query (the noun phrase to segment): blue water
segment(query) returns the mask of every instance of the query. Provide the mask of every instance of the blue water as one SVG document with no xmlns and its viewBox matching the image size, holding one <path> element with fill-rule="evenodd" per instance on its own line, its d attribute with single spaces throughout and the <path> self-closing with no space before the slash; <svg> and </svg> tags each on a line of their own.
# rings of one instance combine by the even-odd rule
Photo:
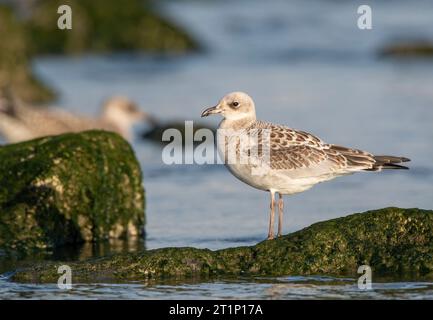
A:
<svg viewBox="0 0 433 320">
<path fill-rule="evenodd" d="M 225 93 L 237 90 L 247 91 L 255 100 L 258 117 L 315 133 L 327 142 L 362 148 L 373 153 L 403 155 L 412 159 L 411 170 L 360 174 L 342 178 L 316 186 L 308 192 L 286 198 L 284 232 L 290 232 L 319 221 L 386 206 L 433 208 L 433 60 L 404 60 L 379 58 L 377 52 L 384 44 L 401 39 L 433 39 L 433 2 L 420 0 L 415 4 L 402 1 L 372 3 L 373 13 L 373 30 L 363 32 L 357 28 L 357 3 L 350 1 L 275 1 L 243 0 L 239 1 L 173 1 L 163 3 L 161 10 L 193 33 L 204 46 L 204 53 L 187 56 L 159 58 L 145 55 L 118 55 L 74 57 L 70 58 L 46 57 L 37 59 L 34 64 L 37 72 L 60 93 L 58 104 L 65 109 L 80 113 L 97 114 L 99 104 L 111 94 L 124 94 L 137 101 L 142 108 L 164 120 L 198 120 L 204 107 L 212 105 Z M 161 161 L 161 145 L 136 139 L 133 144 L 143 169 L 147 198 L 147 237 L 145 243 L 130 247 L 132 251 L 145 246 L 149 249 L 170 246 L 191 246 L 214 249 L 253 244 L 266 237 L 268 217 L 268 195 L 240 183 L 221 165 L 206 166 L 192 165 L 168 166 Z M 327 281 L 320 278 L 282 278 L 171 284 L 76 285 L 71 292 L 64 292 L 51 285 L 23 285 L 2 281 L 0 297 L 7 298 L 319 298 L 432 298 L 432 283 L 376 283 L 373 291 L 362 292 L 357 289 L 356 279 Z M 84 250 L 76 259 L 100 255 L 101 251 Z M 125 247 L 113 245 L 108 251 L 122 251 Z M 218 122 L 216 118 L 205 121 L 214 127 Z M 10 261 L 6 270 L 12 269 L 15 263 Z"/>
</svg>

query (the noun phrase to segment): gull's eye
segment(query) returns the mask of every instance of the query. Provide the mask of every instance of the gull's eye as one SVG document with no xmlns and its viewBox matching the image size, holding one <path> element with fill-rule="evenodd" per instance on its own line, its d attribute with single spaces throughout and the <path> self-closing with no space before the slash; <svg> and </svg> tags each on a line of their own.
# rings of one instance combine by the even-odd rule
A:
<svg viewBox="0 0 433 320">
<path fill-rule="evenodd" d="M 238 107 L 239 106 L 239 102 L 236 101 L 231 104 L 235 107 Z"/>
</svg>

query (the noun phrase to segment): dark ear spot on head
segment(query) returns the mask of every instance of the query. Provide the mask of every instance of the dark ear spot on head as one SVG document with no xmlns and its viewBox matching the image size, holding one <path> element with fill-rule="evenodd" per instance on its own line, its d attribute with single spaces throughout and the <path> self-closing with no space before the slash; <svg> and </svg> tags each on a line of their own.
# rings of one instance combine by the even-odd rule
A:
<svg viewBox="0 0 433 320">
<path fill-rule="evenodd" d="M 4 98 L 0 98 L 0 112 L 4 113 L 10 116 L 15 116 L 15 111 L 14 107 L 13 102 Z"/>
<path fill-rule="evenodd" d="M 129 112 L 136 112 L 137 110 L 136 106 L 134 106 L 136 105 L 132 103 L 128 103 L 126 106 L 126 110 Z"/>
</svg>

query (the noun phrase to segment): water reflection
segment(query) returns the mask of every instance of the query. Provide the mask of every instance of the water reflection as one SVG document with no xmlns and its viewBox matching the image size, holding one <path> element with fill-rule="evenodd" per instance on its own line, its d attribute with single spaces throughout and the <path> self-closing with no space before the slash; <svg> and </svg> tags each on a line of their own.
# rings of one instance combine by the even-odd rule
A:
<svg viewBox="0 0 433 320">
<path fill-rule="evenodd" d="M 33 264 L 39 261 L 47 260 L 64 261 L 82 261 L 88 259 L 112 255 L 116 253 L 135 252 L 146 249 L 145 240 L 139 237 L 131 237 L 127 239 L 111 239 L 95 243 L 93 242 L 87 242 L 82 244 L 61 246 L 54 249 L 43 252 L 38 252 L 23 257 L 18 255 L 6 255 L 0 256 L 0 274 Z"/>
</svg>

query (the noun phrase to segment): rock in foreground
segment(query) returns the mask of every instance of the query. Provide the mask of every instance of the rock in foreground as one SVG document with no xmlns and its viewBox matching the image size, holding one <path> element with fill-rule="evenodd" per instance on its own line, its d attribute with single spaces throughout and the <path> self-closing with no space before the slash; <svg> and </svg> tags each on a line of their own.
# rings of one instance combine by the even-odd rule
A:
<svg viewBox="0 0 433 320">
<path fill-rule="evenodd" d="M 27 252 L 30 250 L 108 238 L 142 234 L 144 224 L 144 191 L 142 185 L 142 177 L 139 165 L 129 144 L 116 134 L 102 131 L 89 131 L 77 134 L 67 134 L 39 139 L 0 147 L 0 224 L 0 249 L 7 251 Z"/>
<path fill-rule="evenodd" d="M 250 275 L 271 275 L 275 276 L 290 275 L 309 275 L 320 274 L 340 276 L 344 275 L 357 276 L 358 267 L 365 264 L 371 266 L 375 276 L 410 277 L 433 278 L 433 210 L 387 208 L 355 214 L 345 217 L 318 223 L 304 229 L 274 240 L 262 242 L 254 246 L 232 248 L 215 251 L 205 249 L 183 248 L 166 248 L 131 254 L 122 254 L 95 260 L 68 264 L 72 269 L 74 282 L 145 280 L 152 278 L 195 277 Z M 58 282 L 57 267 L 63 263 L 51 263 L 40 264 L 17 272 L 11 279 L 22 282 Z"/>
</svg>

